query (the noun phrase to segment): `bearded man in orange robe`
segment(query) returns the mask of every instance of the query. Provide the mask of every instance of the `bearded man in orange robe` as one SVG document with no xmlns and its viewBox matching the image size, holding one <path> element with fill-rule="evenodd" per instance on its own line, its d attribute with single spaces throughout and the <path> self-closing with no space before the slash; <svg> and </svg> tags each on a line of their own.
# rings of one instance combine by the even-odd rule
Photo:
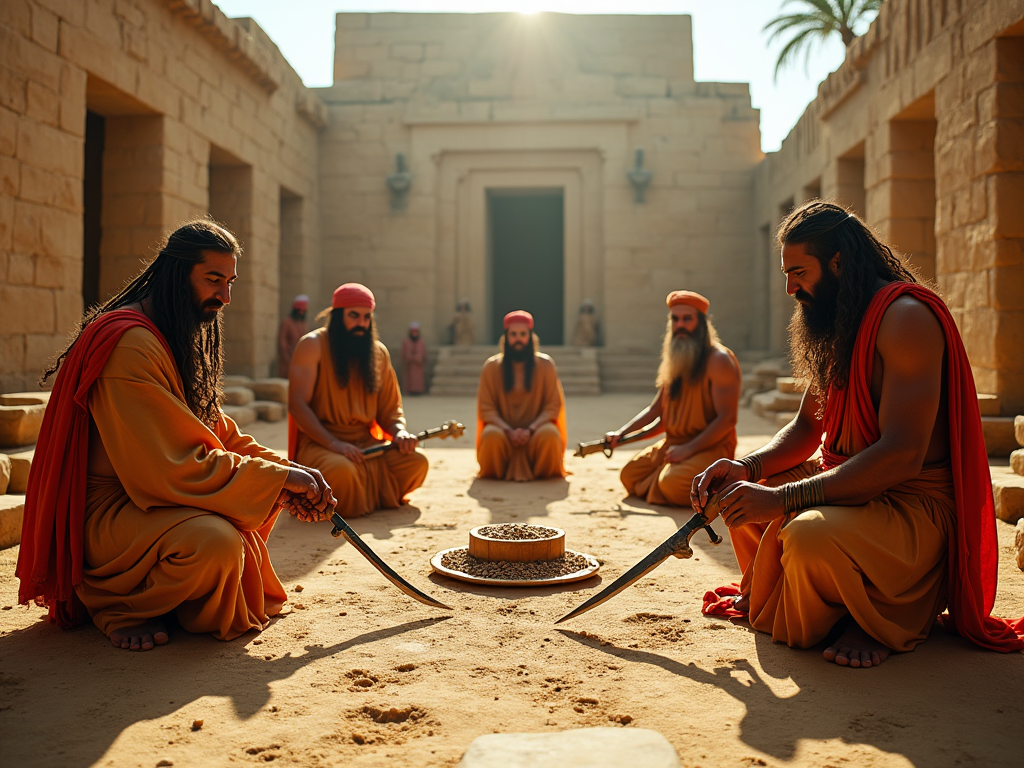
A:
<svg viewBox="0 0 1024 768">
<path fill-rule="evenodd" d="M 487 360 L 482 369 L 478 391 L 477 457 L 480 467 L 479 477 L 521 481 L 565 476 L 563 459 L 567 441 L 564 396 L 553 359 L 537 350 L 536 337 L 533 332 L 533 316 L 527 312 L 518 309 L 504 317 L 505 333 L 501 341 L 501 352 Z"/>
<path fill-rule="evenodd" d="M 778 236 L 788 293 L 798 301 L 791 326 L 791 348 L 795 374 L 809 385 L 797 416 L 767 446 L 738 461 L 716 461 L 693 482 L 692 504 L 713 517 L 719 509 L 728 526 L 743 578 L 735 601 L 724 588 L 705 595 L 705 613 L 748 614 L 752 626 L 791 646 L 806 648 L 833 637 L 823 657 L 840 665 L 863 668 L 879 665 L 893 651 L 909 651 L 926 639 L 938 615 L 948 607 L 947 624 L 983 647 L 1004 651 L 1024 649 L 1024 619 L 1010 622 L 990 616 L 996 588 L 997 544 L 990 477 L 971 367 L 955 324 L 942 299 L 919 283 L 915 273 L 854 215 L 833 204 L 813 200 L 795 211 L 782 223 Z M 821 460 L 810 460 L 820 447 Z"/>
<path fill-rule="evenodd" d="M 424 482 L 429 464 L 414 435 L 408 433 L 397 377 L 387 349 L 378 339 L 374 319 L 375 299 L 371 291 L 361 284 L 347 283 L 335 290 L 326 326 L 302 337 L 294 353 L 290 372 L 289 403 L 290 421 L 289 452 L 293 459 L 320 469 L 338 499 L 337 512 L 347 518 L 362 516 L 378 509 L 395 508 L 406 502 L 407 496 Z M 381 443 L 387 436 L 397 449 L 364 456 L 362 450 Z"/>
<path fill-rule="evenodd" d="M 718 458 L 733 458 L 737 443 L 736 426 L 741 377 L 740 368 L 731 350 L 720 343 L 716 330 L 708 317 L 709 301 L 699 294 L 683 290 L 670 293 L 666 300 L 669 313 L 657 383 L 658 391 L 652 403 L 621 428 L 606 435 L 612 449 L 622 436 L 644 428 L 660 419 L 660 425 L 652 435 L 665 431 L 666 437 L 639 453 L 626 464 L 620 476 L 628 493 L 654 504 L 689 506 L 693 477 Z"/>
<path fill-rule="evenodd" d="M 325 519 L 334 500 L 320 473 L 288 462 L 242 433 L 220 408 L 223 365 L 221 310 L 229 304 L 240 248 L 233 235 L 210 221 L 197 219 L 172 233 L 151 265 L 116 296 L 84 316 L 75 337 L 43 379 L 59 369 L 31 468 L 17 573 L 21 581 L 19 600 L 48 604 L 52 620 L 66 627 L 90 618 L 119 649 L 148 650 L 169 640 L 162 617 L 173 612 L 183 629 L 229 640 L 251 629 L 263 629 L 287 597 L 272 565 L 265 542 L 282 507 L 306 520 Z"/>
</svg>

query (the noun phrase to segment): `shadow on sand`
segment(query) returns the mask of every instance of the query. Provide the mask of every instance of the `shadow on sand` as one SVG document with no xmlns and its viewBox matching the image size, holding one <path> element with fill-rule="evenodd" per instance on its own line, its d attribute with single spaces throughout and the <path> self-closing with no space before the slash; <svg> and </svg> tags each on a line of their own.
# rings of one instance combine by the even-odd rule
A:
<svg viewBox="0 0 1024 768">
<path fill-rule="evenodd" d="M 477 501 L 490 515 L 490 522 L 503 522 L 514 521 L 518 518 L 532 517 L 548 515 L 548 504 L 566 499 L 570 489 L 569 482 L 564 478 L 557 477 L 531 481 L 527 483 L 513 483 L 509 481 L 475 478 L 466 494 Z M 525 488 L 529 493 L 522 493 Z"/>
<path fill-rule="evenodd" d="M 433 626 L 450 616 L 419 620 L 353 636 L 331 646 L 307 645 L 304 654 L 267 659 L 250 653 L 246 644 L 255 634 L 225 644 L 205 635 L 194 635 L 177 630 L 170 644 L 154 652 L 131 655 L 130 673 L 126 674 L 124 652 L 111 649 L 108 640 L 91 627 L 75 630 L 76 642 L 69 643 L 67 633 L 43 621 L 0 638 L 0 712 L 4 724 L 0 730 L 0 748 L 5 766 L 88 766 L 96 763 L 122 733 L 136 723 L 169 715 L 203 696 L 229 697 L 239 717 L 249 719 L 269 703 L 272 683 L 286 679 L 306 665 L 357 647 Z"/>
</svg>

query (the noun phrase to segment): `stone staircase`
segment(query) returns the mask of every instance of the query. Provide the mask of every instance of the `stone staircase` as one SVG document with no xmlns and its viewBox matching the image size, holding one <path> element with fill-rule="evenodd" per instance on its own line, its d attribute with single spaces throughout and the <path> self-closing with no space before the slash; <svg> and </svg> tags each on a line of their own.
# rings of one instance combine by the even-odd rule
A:
<svg viewBox="0 0 1024 768">
<path fill-rule="evenodd" d="M 648 392 L 653 396 L 655 389 L 655 380 L 660 360 L 660 352 L 648 350 L 616 350 L 600 349 L 598 353 L 602 391 L 608 393 Z"/>
<path fill-rule="evenodd" d="M 441 396 L 459 396 L 476 397 L 481 368 L 484 362 L 497 351 L 496 345 L 475 345 L 471 346 L 445 346 L 439 348 L 429 394 Z M 589 348 L 551 346 L 540 349 L 554 359 L 566 395 L 597 395 L 601 393 L 601 383 L 599 371 L 597 350 Z"/>
</svg>

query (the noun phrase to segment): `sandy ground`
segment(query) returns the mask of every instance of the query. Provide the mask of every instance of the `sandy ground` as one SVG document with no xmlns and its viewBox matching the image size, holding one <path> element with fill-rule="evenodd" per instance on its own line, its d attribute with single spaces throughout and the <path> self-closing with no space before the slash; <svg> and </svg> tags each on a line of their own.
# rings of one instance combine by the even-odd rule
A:
<svg viewBox="0 0 1024 768">
<path fill-rule="evenodd" d="M 471 433 L 459 442 L 431 441 L 431 475 L 409 506 L 355 521 L 353 526 L 376 551 L 411 581 L 453 607 L 453 611 L 435 611 L 410 600 L 385 581 L 352 547 L 329 536 L 330 527 L 283 519 L 270 540 L 270 551 L 293 600 L 267 630 L 225 643 L 175 630 L 170 645 L 145 654 L 116 651 L 93 627 L 64 633 L 43 621 L 39 609 L 16 606 L 15 548 L 0 552 L 0 751 L 5 766 L 196 766 L 256 764 L 454 766 L 474 737 L 489 732 L 540 731 L 620 724 L 659 730 L 676 747 L 684 766 L 1020 765 L 1024 744 L 1019 706 L 1024 685 L 1024 655 L 986 652 L 938 631 L 913 653 L 894 656 L 881 669 L 849 670 L 824 663 L 818 650 L 791 650 L 744 626 L 700 616 L 700 599 L 706 589 L 738 578 L 729 543 L 713 548 L 698 534 L 692 561 L 671 560 L 610 602 L 556 629 L 552 622 L 645 555 L 689 516 L 625 500 L 616 473 L 632 452 L 568 460 L 569 480 L 516 484 L 476 480 Z M 569 546 L 603 560 L 600 577 L 563 589 L 518 590 L 468 587 L 430 574 L 428 559 L 439 549 L 466 544 L 470 527 L 494 521 L 536 522 L 565 528 Z M 571 441 L 597 437 L 639 409 L 643 396 L 577 398 L 570 402 Z M 1000 587 L 995 611 L 1003 615 L 1024 615 L 1024 577 L 1008 557 L 1013 528 L 1000 522 Z M 419 398 L 406 403 L 412 428 L 426 428 L 449 418 L 472 419 L 473 402 L 461 399 Z M 762 444 L 772 431 L 767 422 L 743 413 L 741 451 Z M 254 433 L 271 447 L 284 447 L 283 425 L 257 424 Z"/>
</svg>

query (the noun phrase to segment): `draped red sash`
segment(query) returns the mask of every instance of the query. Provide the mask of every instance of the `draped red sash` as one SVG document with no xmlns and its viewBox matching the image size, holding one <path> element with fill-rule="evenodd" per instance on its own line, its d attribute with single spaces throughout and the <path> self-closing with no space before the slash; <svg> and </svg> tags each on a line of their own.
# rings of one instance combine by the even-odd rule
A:
<svg viewBox="0 0 1024 768">
<path fill-rule="evenodd" d="M 159 330 L 143 313 L 132 310 L 122 309 L 102 314 L 87 326 L 65 359 L 56 377 L 50 400 L 45 412 L 28 480 L 21 545 L 16 572 L 20 580 L 19 603 L 34 601 L 49 608 L 50 620 L 66 628 L 88 620 L 89 616 L 73 589 L 81 583 L 84 554 L 83 543 L 89 432 L 88 394 L 123 333 L 136 326 L 146 327 L 159 339 L 172 359 L 172 354 Z"/>
<path fill-rule="evenodd" d="M 949 540 L 949 616 L 958 633 L 983 647 L 1004 652 L 1024 649 L 1024 619 L 1008 620 L 991 616 L 997 585 L 998 548 L 990 473 L 972 370 L 960 334 L 946 305 L 935 293 L 919 284 L 898 282 L 887 285 L 875 294 L 860 325 L 853 355 L 848 385 L 844 389 L 830 388 L 823 424 L 826 435 L 822 465 L 825 470 L 845 460 L 835 445 L 841 430 L 854 436 L 856 442 L 871 445 L 881 437 L 870 389 L 877 335 L 884 312 L 898 297 L 908 295 L 927 305 L 939 320 L 945 335 L 948 366 L 947 384 L 950 456 L 956 503 L 956 532 Z"/>
</svg>

